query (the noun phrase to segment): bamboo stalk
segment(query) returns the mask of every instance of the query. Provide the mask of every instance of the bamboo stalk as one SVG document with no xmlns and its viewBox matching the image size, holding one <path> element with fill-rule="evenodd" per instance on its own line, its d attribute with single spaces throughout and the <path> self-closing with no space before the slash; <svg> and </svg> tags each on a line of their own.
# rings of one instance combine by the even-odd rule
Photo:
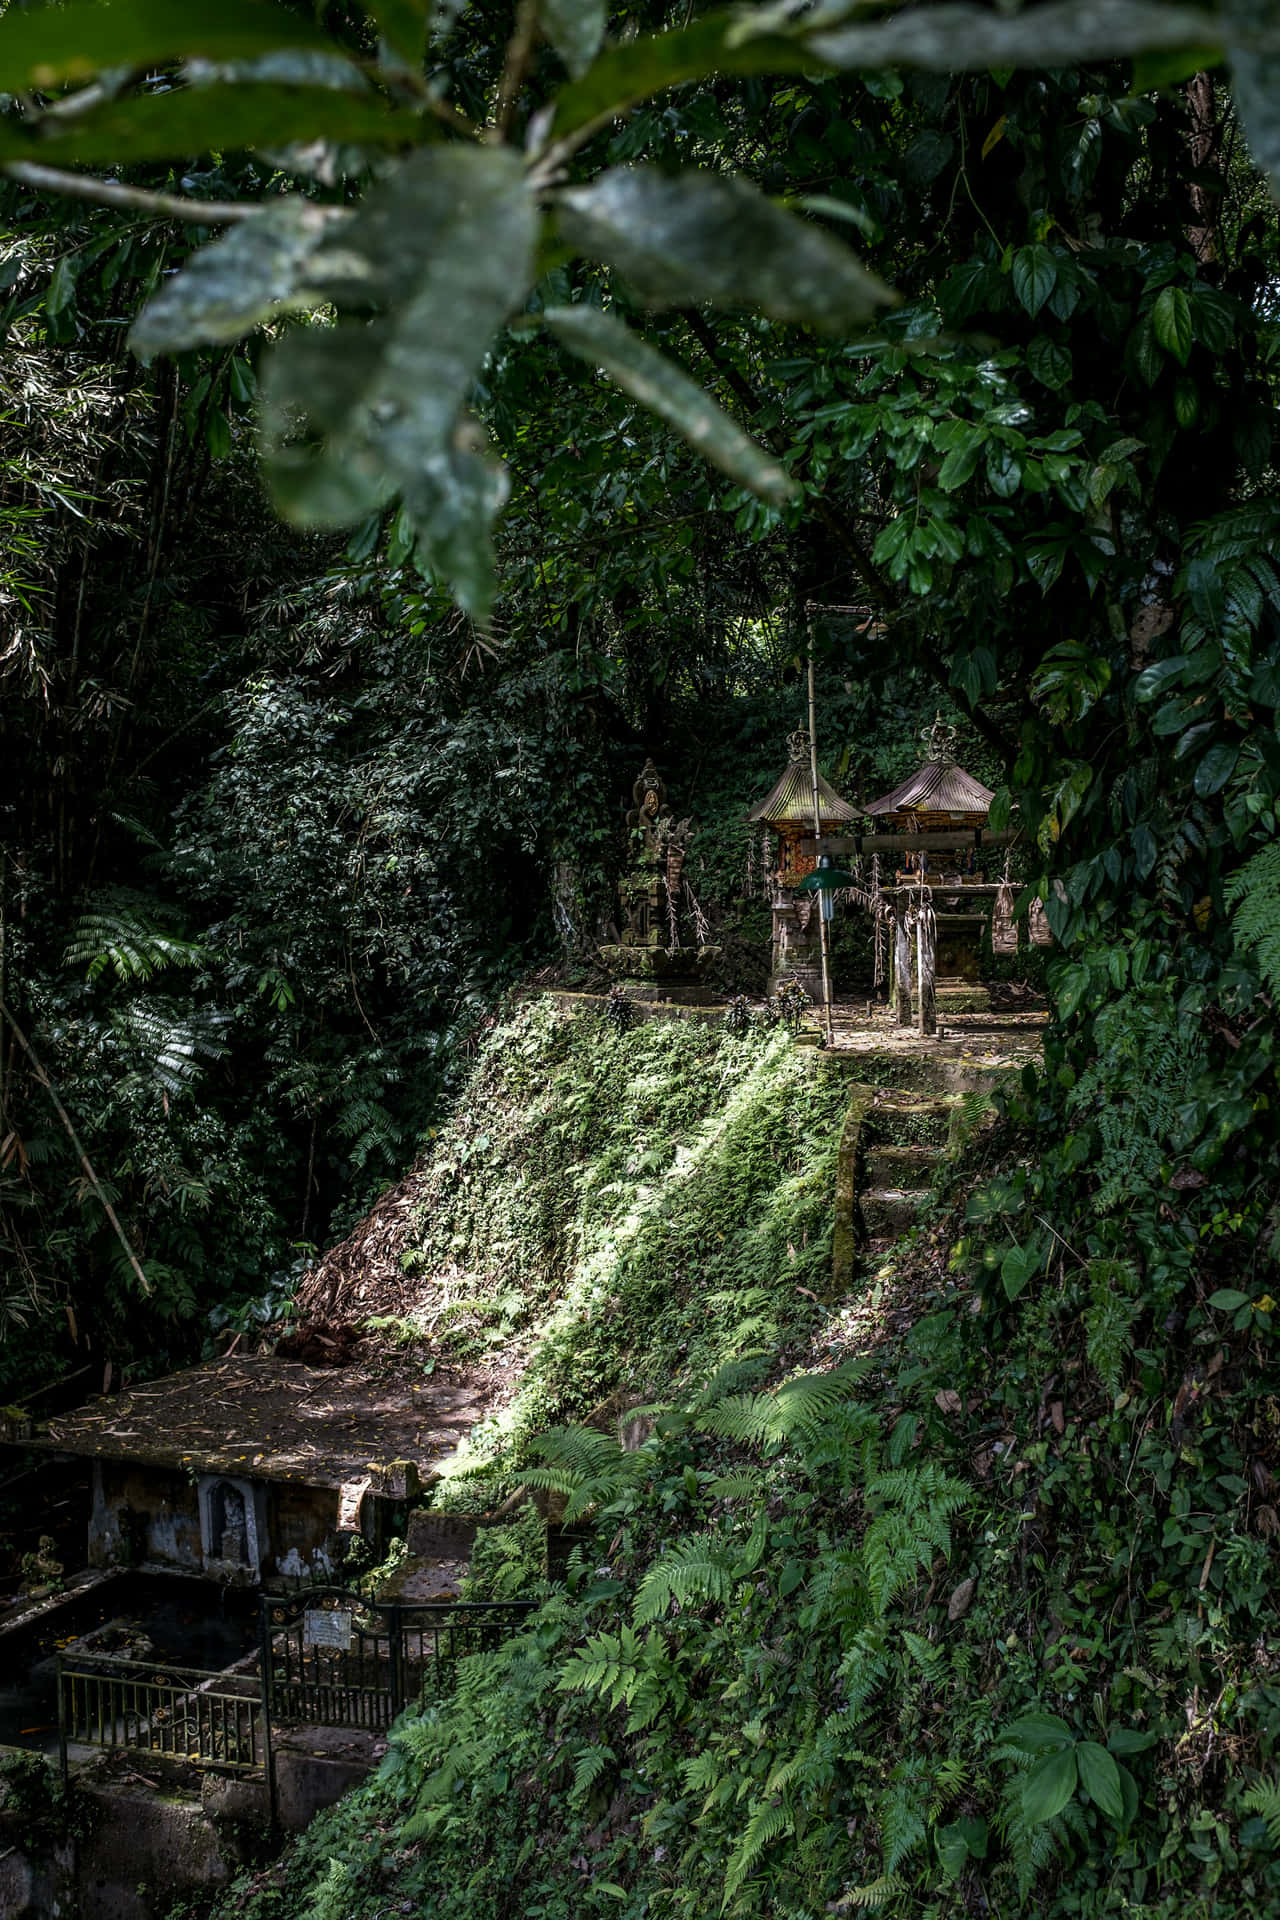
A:
<svg viewBox="0 0 1280 1920">
<path fill-rule="evenodd" d="M 810 758 L 815 839 L 821 845 L 821 813 L 816 738 L 815 670 L 812 637 L 810 632 L 808 659 L 808 703 Z M 831 1045 L 833 1039 L 826 920 L 823 910 L 823 901 L 820 889 L 816 901 L 818 911 L 822 985 L 827 1043 Z"/>
<path fill-rule="evenodd" d="M 146 1296 L 151 1296 L 152 1289 L 138 1258 L 90 1161 L 71 1120 L 43 1066 L 6 1004 L 0 999 L 0 1012 L 26 1056 L 35 1076 L 48 1095 L 57 1115 L 75 1150 L 79 1161 Z"/>
</svg>

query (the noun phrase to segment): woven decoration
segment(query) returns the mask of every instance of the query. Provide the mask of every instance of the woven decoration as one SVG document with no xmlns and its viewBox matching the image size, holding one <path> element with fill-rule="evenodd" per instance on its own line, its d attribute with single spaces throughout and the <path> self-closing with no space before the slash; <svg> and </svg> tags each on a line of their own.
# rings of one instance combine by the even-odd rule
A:
<svg viewBox="0 0 1280 1920">
<path fill-rule="evenodd" d="M 1014 918 L 1015 890 L 1010 884 L 1005 883 L 1000 886 L 995 898 L 992 917 L 991 938 L 993 954 L 1012 954 L 1018 952 L 1019 942 L 1018 930 Z"/>
<path fill-rule="evenodd" d="M 1042 901 L 1037 898 L 1032 901 L 1028 915 L 1028 925 L 1030 941 L 1036 946 L 1045 947 L 1053 945 L 1053 937 Z"/>
</svg>

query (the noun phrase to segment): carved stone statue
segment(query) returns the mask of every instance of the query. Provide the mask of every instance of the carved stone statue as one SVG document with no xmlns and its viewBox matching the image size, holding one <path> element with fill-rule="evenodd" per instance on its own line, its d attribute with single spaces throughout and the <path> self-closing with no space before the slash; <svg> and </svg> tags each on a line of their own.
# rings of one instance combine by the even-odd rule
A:
<svg viewBox="0 0 1280 1920">
<path fill-rule="evenodd" d="M 691 819 L 675 820 L 667 804 L 667 787 L 650 756 L 632 787 L 632 804 L 625 816 L 630 846 L 630 863 L 618 886 L 623 925 L 616 945 L 600 947 L 600 957 L 609 970 L 639 980 L 673 976 L 691 979 L 715 951 L 705 946 L 706 922 L 684 874 L 692 832 Z M 682 944 L 681 919 L 692 922 L 697 944 Z"/>
</svg>

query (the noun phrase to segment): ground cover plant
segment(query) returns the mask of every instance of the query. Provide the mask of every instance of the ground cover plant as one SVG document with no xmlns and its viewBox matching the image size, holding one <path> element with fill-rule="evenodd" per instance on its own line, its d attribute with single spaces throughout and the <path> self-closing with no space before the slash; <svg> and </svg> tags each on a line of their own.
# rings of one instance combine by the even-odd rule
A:
<svg viewBox="0 0 1280 1920">
<path fill-rule="evenodd" d="M 744 1036 L 695 1019 L 642 1019 L 621 1031 L 601 1011 L 576 1015 L 533 997 L 489 1033 L 464 1098 L 436 1138 L 413 1185 L 414 1219 L 400 1260 L 420 1294 L 405 1331 L 458 1358 L 515 1350 L 532 1355 L 502 1431 L 527 1437 L 567 1417 L 656 1400 L 747 1350 L 771 1348 L 804 1330 L 830 1269 L 835 1152 L 848 1098 L 840 1074 L 816 1068 L 793 1048 L 786 1025 L 758 1018 Z"/>
</svg>

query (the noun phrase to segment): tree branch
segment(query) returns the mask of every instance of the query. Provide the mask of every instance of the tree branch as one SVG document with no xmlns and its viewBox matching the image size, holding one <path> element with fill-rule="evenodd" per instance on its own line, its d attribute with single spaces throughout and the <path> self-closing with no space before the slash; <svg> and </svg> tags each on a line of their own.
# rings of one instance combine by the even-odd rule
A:
<svg viewBox="0 0 1280 1920">
<path fill-rule="evenodd" d="M 77 173 L 28 161 L 9 161 L 0 168 L 7 177 L 37 190 L 122 210 L 143 212 L 154 216 L 210 226 L 228 225 L 253 218 L 265 210 L 263 203 L 251 202 L 235 203 L 212 201 L 197 201 L 183 196 L 154 192 L 115 181 Z"/>
</svg>

